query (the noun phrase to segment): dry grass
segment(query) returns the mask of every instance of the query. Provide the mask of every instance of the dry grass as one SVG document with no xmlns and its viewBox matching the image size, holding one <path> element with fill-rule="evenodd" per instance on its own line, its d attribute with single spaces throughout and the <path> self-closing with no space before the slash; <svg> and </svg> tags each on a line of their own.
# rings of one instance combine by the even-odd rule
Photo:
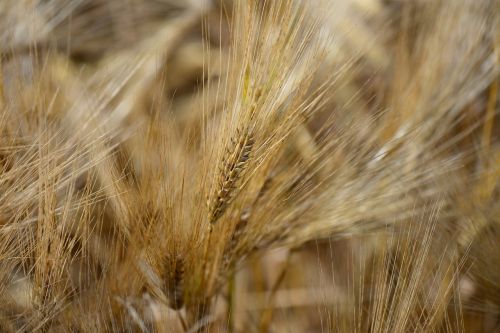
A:
<svg viewBox="0 0 500 333">
<path fill-rule="evenodd" d="M 499 43 L 499 3 L 494 0 L 423 1 L 342 0 L 221 0 L 217 1 L 143 0 L 10 0 L 0 3 L 0 327 L 1 332 L 331 332 L 500 332 L 500 210 Z"/>
</svg>

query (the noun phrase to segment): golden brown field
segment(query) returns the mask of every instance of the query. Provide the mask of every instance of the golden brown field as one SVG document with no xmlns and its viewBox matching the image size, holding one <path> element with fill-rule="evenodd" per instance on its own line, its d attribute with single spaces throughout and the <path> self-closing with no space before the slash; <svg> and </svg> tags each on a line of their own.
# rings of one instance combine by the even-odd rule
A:
<svg viewBox="0 0 500 333">
<path fill-rule="evenodd" d="M 498 89 L 500 69 L 500 2 L 496 0 L 0 0 L 0 332 L 262 332 L 500 332 L 500 105 Z"/>
</svg>

